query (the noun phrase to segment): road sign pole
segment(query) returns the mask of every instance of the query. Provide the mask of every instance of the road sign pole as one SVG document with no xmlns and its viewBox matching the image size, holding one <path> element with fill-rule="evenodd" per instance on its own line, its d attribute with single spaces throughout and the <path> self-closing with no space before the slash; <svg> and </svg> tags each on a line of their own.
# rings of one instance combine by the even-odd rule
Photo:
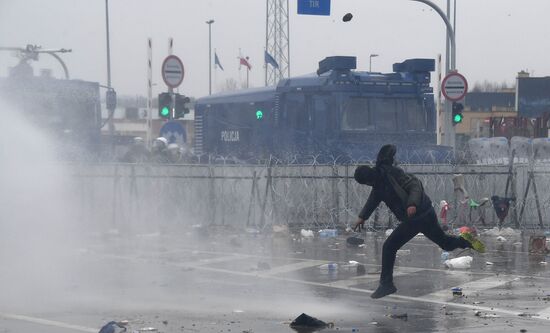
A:
<svg viewBox="0 0 550 333">
<path fill-rule="evenodd" d="M 170 121 L 172 118 L 173 120 L 175 115 L 174 112 L 175 101 L 174 98 L 174 90 L 172 86 L 169 86 L 168 92 L 169 91 L 171 97 L 170 112 Z M 168 41 L 168 54 L 169 56 L 173 54 L 173 38 L 170 37 Z"/>
<path fill-rule="evenodd" d="M 147 52 L 148 54 L 147 72 L 148 80 L 148 92 L 147 115 L 147 128 L 146 145 L 149 150 L 153 139 L 152 136 L 152 39 L 148 38 Z"/>
<path fill-rule="evenodd" d="M 458 101 L 464 98 L 468 90 L 468 86 L 467 81 L 464 76 L 455 71 L 454 71 L 446 75 L 441 84 L 442 92 L 445 97 L 445 138 L 444 142 L 451 147 L 456 148 L 455 129 L 452 122 L 452 102 Z"/>
<path fill-rule="evenodd" d="M 448 63 L 446 65 L 446 74 L 448 74 L 450 69 L 451 71 L 456 70 L 456 45 L 454 29 L 449 20 L 446 14 L 435 4 L 430 0 L 411 0 L 413 1 L 420 2 L 425 4 L 429 6 L 438 13 L 443 20 L 447 28 L 447 39 L 450 43 L 450 67 Z M 455 135 L 455 130 L 452 125 L 452 121 L 451 117 L 452 111 L 452 106 L 450 102 L 446 100 L 444 110 L 445 110 L 444 125 L 445 134 L 444 137 L 444 145 L 452 146 L 454 149 Z"/>
</svg>

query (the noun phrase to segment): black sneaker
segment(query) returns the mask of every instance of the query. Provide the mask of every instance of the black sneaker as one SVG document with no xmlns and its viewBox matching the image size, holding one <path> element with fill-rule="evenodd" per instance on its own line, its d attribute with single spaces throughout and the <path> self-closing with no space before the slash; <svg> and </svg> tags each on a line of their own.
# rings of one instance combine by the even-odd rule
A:
<svg viewBox="0 0 550 333">
<path fill-rule="evenodd" d="M 376 291 L 372 294 L 371 293 L 371 298 L 376 299 L 384 297 L 391 294 L 395 293 L 397 290 L 393 283 L 388 283 L 390 284 L 380 284 Z"/>
</svg>

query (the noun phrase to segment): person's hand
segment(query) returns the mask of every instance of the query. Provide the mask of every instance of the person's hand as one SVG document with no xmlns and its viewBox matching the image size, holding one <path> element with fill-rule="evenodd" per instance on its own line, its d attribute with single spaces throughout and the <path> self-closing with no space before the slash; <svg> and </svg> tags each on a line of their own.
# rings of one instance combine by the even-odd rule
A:
<svg viewBox="0 0 550 333">
<path fill-rule="evenodd" d="M 353 231 L 358 232 L 356 231 L 361 231 L 364 226 L 364 224 L 365 220 L 361 218 L 357 218 L 359 219 L 356 221 L 354 228 L 353 226 Z"/>
<path fill-rule="evenodd" d="M 407 209 L 407 215 L 409 218 L 415 215 L 416 213 L 416 207 L 414 206 L 409 206 Z"/>
</svg>

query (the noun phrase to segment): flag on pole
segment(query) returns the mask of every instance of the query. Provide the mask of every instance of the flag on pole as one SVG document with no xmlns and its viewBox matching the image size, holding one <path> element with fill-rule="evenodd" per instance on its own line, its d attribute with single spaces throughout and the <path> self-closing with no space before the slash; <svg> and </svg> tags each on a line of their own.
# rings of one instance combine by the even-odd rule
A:
<svg viewBox="0 0 550 333">
<path fill-rule="evenodd" d="M 216 52 L 215 53 L 215 66 L 217 65 L 223 72 L 224 70 L 224 69 L 221 64 Z"/>
<path fill-rule="evenodd" d="M 264 51 L 264 55 L 265 61 L 267 64 L 271 64 L 274 68 L 279 68 L 279 66 L 275 59 L 266 51 Z"/>
<path fill-rule="evenodd" d="M 240 66 L 242 65 L 247 67 L 249 71 L 250 69 L 251 71 L 251 67 L 252 67 L 248 61 L 249 57 L 244 58 L 244 57 L 240 56 L 242 57 L 239 57 L 240 61 Z"/>
</svg>

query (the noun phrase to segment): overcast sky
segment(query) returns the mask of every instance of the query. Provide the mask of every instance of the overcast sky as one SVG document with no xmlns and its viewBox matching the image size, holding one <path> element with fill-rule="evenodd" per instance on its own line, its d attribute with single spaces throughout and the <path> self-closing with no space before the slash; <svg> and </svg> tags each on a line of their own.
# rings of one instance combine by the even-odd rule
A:
<svg viewBox="0 0 550 333">
<path fill-rule="evenodd" d="M 252 67 L 250 80 L 252 86 L 262 86 L 264 78 L 263 63 L 263 50 L 265 46 L 265 0 L 109 0 L 111 39 L 112 84 L 120 94 L 146 95 L 147 37 L 153 38 L 154 95 L 165 89 L 160 73 L 160 66 L 167 53 L 168 37 L 174 37 L 174 53 L 183 60 L 187 74 L 179 91 L 197 97 L 208 94 L 208 27 L 205 21 L 214 18 L 212 46 L 216 49 L 225 71 L 213 71 L 213 88 L 216 92 L 227 78 L 245 80 L 246 74 L 238 70 L 238 53 L 249 56 Z M 317 69 L 318 61 L 326 56 L 341 55 L 357 55 L 359 69 L 368 69 L 369 55 L 375 53 L 381 55 L 373 60 L 373 70 L 385 72 L 391 71 L 391 65 L 407 58 L 432 58 L 445 53 L 445 31 L 442 19 L 425 4 L 404 0 L 332 0 L 332 12 L 330 17 L 320 17 L 297 15 L 297 0 L 290 0 L 291 76 L 313 72 Z M 457 0 L 457 69 L 467 77 L 471 87 L 477 81 L 489 81 L 512 84 L 518 71 L 527 70 L 537 76 L 550 76 L 550 24 L 548 20 L 550 0 Z M 71 48 L 73 53 L 62 55 L 69 68 L 71 77 L 106 84 L 105 0 L 0 0 L 0 46 L 23 46 L 27 44 L 37 44 L 47 48 Z M 7 75 L 7 67 L 16 65 L 17 60 L 8 52 L 0 52 L 0 76 Z M 56 76 L 63 74 L 56 62 L 44 55 L 34 68 L 52 68 Z M 354 16 L 352 22 L 342 23 L 342 16 L 350 11 Z M 447 0 L 433 0 L 442 8 L 446 7 Z"/>
</svg>

